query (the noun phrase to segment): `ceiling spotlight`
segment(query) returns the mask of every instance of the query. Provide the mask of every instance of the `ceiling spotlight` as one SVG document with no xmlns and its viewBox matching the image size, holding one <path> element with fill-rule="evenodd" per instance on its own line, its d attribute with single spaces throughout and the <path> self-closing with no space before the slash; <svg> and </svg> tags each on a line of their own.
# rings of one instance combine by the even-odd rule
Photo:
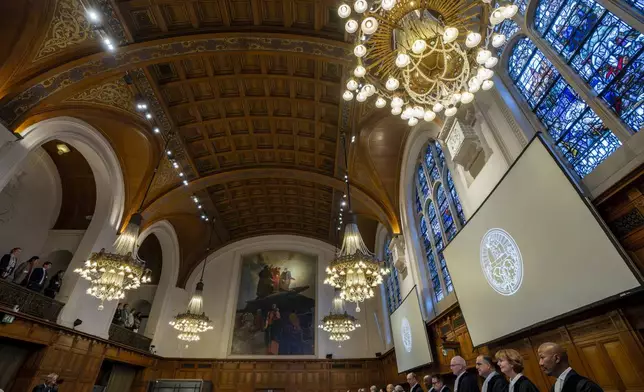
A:
<svg viewBox="0 0 644 392">
<path fill-rule="evenodd" d="M 355 141 L 355 136 L 354 134 L 351 138 L 351 143 L 354 143 Z"/>
<path fill-rule="evenodd" d="M 343 200 L 341 203 L 341 206 L 344 206 L 342 207 L 346 206 L 346 201 Z"/>
<path fill-rule="evenodd" d="M 179 167 L 179 166 L 176 161 L 174 161 L 172 162 L 174 169 L 175 167 L 175 169 Z"/>
<path fill-rule="evenodd" d="M 160 133 L 160 129 L 157 127 L 156 126 L 153 130 L 155 134 L 156 132 L 156 134 Z"/>
<path fill-rule="evenodd" d="M 147 108 L 147 104 L 143 102 L 139 102 L 138 104 L 137 102 L 137 109 L 140 110 L 146 110 Z"/>
<path fill-rule="evenodd" d="M 147 118 L 148 119 L 152 119 L 152 114 L 148 112 L 145 114 L 146 119 Z"/>
<path fill-rule="evenodd" d="M 183 185 L 188 186 L 188 181 L 187 180 L 183 180 Z"/>
<path fill-rule="evenodd" d="M 196 203 L 198 203 L 198 198 L 196 196 L 192 196 L 193 201 Z"/>
<path fill-rule="evenodd" d="M 200 205 L 197 205 L 198 210 L 199 209 L 202 209 L 202 205 L 198 204 Z"/>
<path fill-rule="evenodd" d="M 209 221 L 208 216 L 207 218 L 206 216 L 205 221 Z"/>
<path fill-rule="evenodd" d="M 171 150 L 167 150 L 167 152 L 166 152 L 168 156 L 172 155 L 172 151 Z M 175 168 L 177 167 L 176 165 Z"/>
<path fill-rule="evenodd" d="M 179 174 L 180 177 L 183 177 L 184 175 L 183 171 L 182 173 L 181 171 Z"/>
<path fill-rule="evenodd" d="M 92 9 L 88 9 L 86 12 L 88 18 L 91 22 L 95 23 L 99 23 L 101 19 L 99 13 Z"/>
</svg>

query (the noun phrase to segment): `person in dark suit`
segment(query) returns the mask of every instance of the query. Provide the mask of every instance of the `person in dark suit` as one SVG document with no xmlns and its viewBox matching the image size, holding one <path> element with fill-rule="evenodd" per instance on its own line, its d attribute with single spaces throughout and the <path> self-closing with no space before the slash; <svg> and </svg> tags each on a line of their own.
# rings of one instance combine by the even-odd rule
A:
<svg viewBox="0 0 644 392">
<path fill-rule="evenodd" d="M 481 390 L 483 392 L 508 392 L 508 383 L 504 376 L 497 372 L 492 358 L 488 356 L 479 355 L 476 360 L 476 368 L 478 373 L 484 380 Z"/>
<path fill-rule="evenodd" d="M 23 249 L 18 247 L 13 249 L 7 254 L 3 255 L 0 259 L 0 278 L 7 279 L 11 274 L 14 270 L 17 264 L 17 258 Z"/>
<path fill-rule="evenodd" d="M 427 392 L 437 392 L 433 386 L 431 376 L 429 375 L 425 375 L 423 378 L 423 383 L 425 386 L 427 390 Z"/>
<path fill-rule="evenodd" d="M 47 271 L 51 266 L 51 262 L 45 262 L 42 267 L 36 268 L 34 269 L 28 279 L 27 288 L 37 292 L 41 292 L 47 278 Z"/>
<path fill-rule="evenodd" d="M 441 375 L 437 374 L 431 376 L 431 381 L 433 389 L 437 392 L 451 392 L 449 388 L 450 387 L 445 386 L 444 381 Z"/>
<path fill-rule="evenodd" d="M 495 355 L 496 360 L 501 372 L 510 380 L 509 389 L 508 387 L 509 392 L 539 392 L 539 391 L 535 384 L 525 376 L 522 373 L 524 368 L 522 355 L 518 351 L 511 349 L 503 349 L 498 351 Z"/>
<path fill-rule="evenodd" d="M 450 366 L 452 372 L 456 377 L 454 385 L 454 392 L 479 392 L 479 388 L 477 378 L 474 374 L 467 372 L 467 368 L 466 361 L 460 356 L 456 356 L 451 359 Z"/>
<path fill-rule="evenodd" d="M 417 377 L 415 373 L 408 373 L 406 377 L 408 384 L 409 382 L 410 388 L 410 392 L 423 392 L 423 390 L 418 381 Z"/>
<path fill-rule="evenodd" d="M 550 392 L 603 392 L 602 388 L 592 381 L 578 374 L 569 366 L 568 355 L 564 348 L 558 344 L 549 342 L 543 344 L 538 348 L 539 365 L 546 374 L 557 379 L 554 386 L 550 390 Z"/>
<path fill-rule="evenodd" d="M 38 385 L 33 388 L 32 392 L 53 392 L 57 382 L 58 375 L 55 373 L 51 373 L 46 377 L 44 382 L 43 383 Z"/>
</svg>

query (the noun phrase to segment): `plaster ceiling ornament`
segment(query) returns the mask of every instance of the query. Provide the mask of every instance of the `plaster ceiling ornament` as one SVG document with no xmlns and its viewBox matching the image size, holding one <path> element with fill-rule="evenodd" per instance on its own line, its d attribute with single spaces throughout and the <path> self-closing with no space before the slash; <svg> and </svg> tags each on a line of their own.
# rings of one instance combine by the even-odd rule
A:
<svg viewBox="0 0 644 392">
<path fill-rule="evenodd" d="M 519 290 L 523 280 L 523 262 L 521 253 L 519 248 L 515 241 L 509 233 L 502 229 L 498 228 L 492 228 L 486 232 L 482 238 L 480 246 L 480 262 L 483 273 L 489 285 L 498 293 L 505 296 L 509 296 L 514 294 Z"/>
<path fill-rule="evenodd" d="M 349 333 L 361 327 L 357 319 L 346 311 L 344 307 L 344 301 L 338 294 L 334 298 L 332 308 L 329 314 L 325 316 L 319 326 L 319 328 L 330 334 L 329 337 L 330 340 L 338 342 L 341 348 L 341 342 L 351 339 Z"/>
<path fill-rule="evenodd" d="M 488 1 L 445 0 L 370 0 L 363 13 L 354 6 L 354 12 L 345 4 L 340 6 L 343 11 L 338 15 L 355 21 L 346 31 L 354 36 L 356 64 L 352 72 L 359 86 L 354 95 L 359 102 L 365 102 L 371 97 L 379 102 L 378 107 L 384 107 L 382 99 L 391 104 L 393 115 L 399 115 L 412 126 L 420 120 L 432 121 L 437 113 L 443 111 L 447 117 L 455 116 L 460 106 L 472 103 L 476 91 L 492 89 L 493 67 L 499 62 L 490 49 L 502 46 L 506 38 L 494 33 L 494 27 L 505 20 L 513 17 L 519 9 L 515 4 L 509 4 L 493 8 Z M 480 18 L 488 7 L 490 16 L 484 31 L 478 31 Z M 366 94 L 367 85 L 371 88 L 370 94 Z M 344 100 L 352 100 L 347 93 Z"/>
<path fill-rule="evenodd" d="M 120 78 L 85 90 L 64 100 L 64 102 L 73 103 L 90 103 L 108 106 L 120 109 L 132 113 L 137 114 L 133 104 L 134 97 L 132 93 L 128 88 L 124 80 Z"/>
</svg>

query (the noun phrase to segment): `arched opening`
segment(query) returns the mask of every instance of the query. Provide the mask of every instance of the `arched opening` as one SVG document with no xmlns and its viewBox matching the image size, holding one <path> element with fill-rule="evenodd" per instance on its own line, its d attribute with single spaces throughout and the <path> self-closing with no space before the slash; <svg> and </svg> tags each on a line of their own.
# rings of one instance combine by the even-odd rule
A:
<svg viewBox="0 0 644 392">
<path fill-rule="evenodd" d="M 124 209 L 125 191 L 122 171 L 116 154 L 107 140 L 101 133 L 83 121 L 69 117 L 58 117 L 39 122 L 27 128 L 21 133 L 22 139 L 7 144 L 0 155 L 0 188 L 3 192 L 35 157 L 40 157 L 42 162 L 50 162 L 51 178 L 56 178 L 59 192 L 55 193 L 39 190 L 29 192 L 42 204 L 55 202 L 56 207 L 48 217 L 49 225 L 26 222 L 25 226 L 48 232 L 57 225 L 62 228 L 82 231 L 75 238 L 74 250 L 65 247 L 49 246 L 44 241 L 34 248 L 46 255 L 57 250 L 67 250 L 74 254 L 67 269 L 75 268 L 83 263 L 92 251 L 111 246 L 115 238 Z M 85 294 L 87 283 L 74 274 L 67 274 L 57 299 L 67 303 L 58 318 L 60 324 L 71 327 L 77 318 L 84 321 L 77 329 L 106 338 L 112 309 L 101 312 L 97 310 L 98 302 Z M 80 177 L 58 175 L 57 167 L 74 166 L 74 163 L 65 162 L 67 154 L 79 163 L 83 157 L 83 171 L 74 170 Z M 84 183 L 77 190 L 69 189 L 70 201 L 63 202 L 62 189 L 63 177 L 66 183 Z M 88 192 L 84 192 L 85 187 L 91 187 L 92 177 L 95 197 L 88 196 Z M 74 212 L 58 220 L 59 213 L 64 208 Z M 58 144 L 64 144 L 69 151 L 58 154 Z M 55 151 L 54 158 L 46 152 L 47 148 Z M 83 201 L 84 207 L 77 206 L 75 199 Z M 54 163 L 54 159 L 60 161 L 60 166 Z M 33 232 L 25 238 L 34 238 Z M 87 215 L 86 209 L 95 213 Z M 117 307 L 111 303 L 107 306 Z"/>
</svg>

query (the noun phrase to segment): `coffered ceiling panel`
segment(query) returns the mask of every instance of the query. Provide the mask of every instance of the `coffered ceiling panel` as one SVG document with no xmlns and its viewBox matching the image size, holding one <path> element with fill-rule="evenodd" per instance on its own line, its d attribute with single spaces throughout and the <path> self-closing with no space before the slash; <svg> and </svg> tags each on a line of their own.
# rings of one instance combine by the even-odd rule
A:
<svg viewBox="0 0 644 392">
<path fill-rule="evenodd" d="M 318 59 L 311 59 L 305 55 L 299 56 L 276 54 L 229 53 L 218 55 L 205 55 L 156 64 L 148 68 L 156 83 L 173 121 L 183 139 L 200 176 L 242 167 L 270 165 L 301 168 L 333 176 L 339 136 L 341 66 Z"/>
<path fill-rule="evenodd" d="M 340 40 L 344 39 L 343 25 L 337 14 L 337 2 L 333 0 L 290 0 L 286 1 L 278 0 L 116 0 L 117 5 L 126 24 L 136 41 L 172 36 L 212 32 L 222 32 L 246 30 L 283 32 L 293 34 L 302 34 Z"/>
<path fill-rule="evenodd" d="M 223 222 L 233 240 L 269 232 L 276 232 L 298 234 L 321 239 L 325 241 L 332 241 L 331 235 L 335 235 L 332 227 L 333 211 L 333 201 L 340 196 L 333 188 L 302 180 L 258 178 L 240 181 L 234 181 L 210 186 L 207 191 L 219 215 L 219 219 Z"/>
</svg>

